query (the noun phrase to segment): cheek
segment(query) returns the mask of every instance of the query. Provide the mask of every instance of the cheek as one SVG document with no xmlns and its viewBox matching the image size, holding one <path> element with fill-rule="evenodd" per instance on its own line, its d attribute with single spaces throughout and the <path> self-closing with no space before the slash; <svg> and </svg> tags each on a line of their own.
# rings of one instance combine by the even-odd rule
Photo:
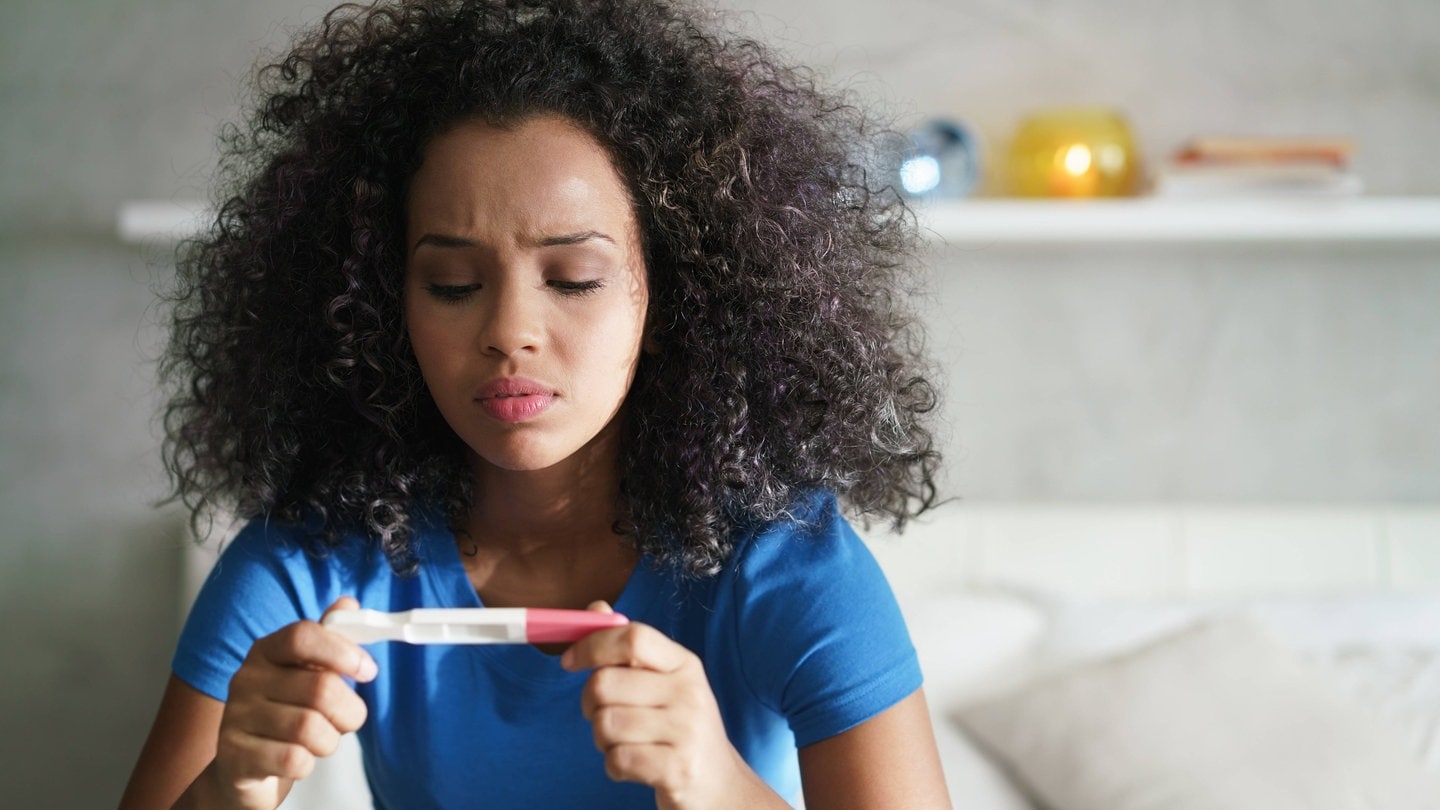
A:
<svg viewBox="0 0 1440 810">
<path fill-rule="evenodd" d="M 645 312 L 643 308 L 635 307 L 616 312 L 608 319 L 603 330 L 606 355 L 613 358 L 622 365 L 634 364 L 641 350 L 645 335 Z"/>
<path fill-rule="evenodd" d="M 407 302 L 404 313 L 406 333 L 413 352 L 421 366 L 425 366 L 431 338 L 427 331 L 423 320 L 419 318 L 411 305 Z"/>
<path fill-rule="evenodd" d="M 456 355 L 456 338 L 452 330 L 448 330 L 432 316 L 428 317 L 424 311 L 407 306 L 406 311 L 406 327 L 412 351 L 423 375 L 427 381 L 432 380 L 434 374 L 443 371 L 447 359 Z"/>
</svg>

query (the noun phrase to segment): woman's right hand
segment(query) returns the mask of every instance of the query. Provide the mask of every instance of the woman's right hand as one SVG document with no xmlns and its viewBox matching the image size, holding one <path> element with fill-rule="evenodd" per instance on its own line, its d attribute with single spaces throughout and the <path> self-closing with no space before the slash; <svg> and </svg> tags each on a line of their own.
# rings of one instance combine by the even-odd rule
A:
<svg viewBox="0 0 1440 810">
<path fill-rule="evenodd" d="M 312 621 L 299 621 L 256 641 L 231 682 L 221 721 L 214 760 L 189 792 L 205 795 L 227 807 L 275 809 L 286 796 L 294 782 L 310 774 L 318 758 L 334 753 L 343 735 L 360 729 L 367 716 L 367 707 L 344 678 L 367 683 L 378 674 L 375 660 L 357 644 Z M 326 612 L 359 607 L 353 598 L 341 597 Z"/>
</svg>

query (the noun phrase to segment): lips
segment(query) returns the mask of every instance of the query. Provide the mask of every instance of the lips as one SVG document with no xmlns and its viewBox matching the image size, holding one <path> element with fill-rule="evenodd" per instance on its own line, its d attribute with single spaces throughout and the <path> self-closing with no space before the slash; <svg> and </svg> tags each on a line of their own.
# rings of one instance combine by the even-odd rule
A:
<svg viewBox="0 0 1440 810">
<path fill-rule="evenodd" d="M 486 384 L 475 395 L 475 399 L 489 416 L 503 422 L 518 423 L 531 419 L 543 412 L 551 405 L 556 395 L 552 388 L 532 380 L 518 377 L 499 378 Z"/>
</svg>

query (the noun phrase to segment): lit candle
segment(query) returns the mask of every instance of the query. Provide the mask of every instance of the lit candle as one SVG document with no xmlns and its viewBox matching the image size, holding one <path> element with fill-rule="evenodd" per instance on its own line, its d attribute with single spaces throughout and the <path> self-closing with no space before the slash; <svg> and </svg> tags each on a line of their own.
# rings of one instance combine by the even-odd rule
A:
<svg viewBox="0 0 1440 810">
<path fill-rule="evenodd" d="M 1059 196 L 1092 196 L 1095 179 L 1091 174 L 1092 156 L 1090 148 L 1081 142 L 1061 148 L 1057 153 L 1058 170 L 1052 179 Z"/>
<path fill-rule="evenodd" d="M 1133 193 L 1136 173 L 1133 142 L 1125 119 L 1113 110 L 1078 108 L 1037 113 L 1024 120 L 1012 143 L 1009 156 L 1011 191 L 1022 196 L 1082 197 L 1117 196 Z"/>
</svg>

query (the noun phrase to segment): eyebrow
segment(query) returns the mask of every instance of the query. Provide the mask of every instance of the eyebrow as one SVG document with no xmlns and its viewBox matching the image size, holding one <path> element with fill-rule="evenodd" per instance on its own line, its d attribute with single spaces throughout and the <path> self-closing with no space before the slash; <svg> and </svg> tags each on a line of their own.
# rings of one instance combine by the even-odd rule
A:
<svg viewBox="0 0 1440 810">
<path fill-rule="evenodd" d="M 617 245 L 616 241 L 607 234 L 591 230 L 542 237 L 531 242 L 534 247 L 548 247 L 581 244 L 595 239 Z M 453 249 L 473 248 L 480 246 L 477 242 L 463 237 L 445 234 L 427 233 L 419 238 L 412 249 L 412 254 L 423 246 Z"/>
</svg>

